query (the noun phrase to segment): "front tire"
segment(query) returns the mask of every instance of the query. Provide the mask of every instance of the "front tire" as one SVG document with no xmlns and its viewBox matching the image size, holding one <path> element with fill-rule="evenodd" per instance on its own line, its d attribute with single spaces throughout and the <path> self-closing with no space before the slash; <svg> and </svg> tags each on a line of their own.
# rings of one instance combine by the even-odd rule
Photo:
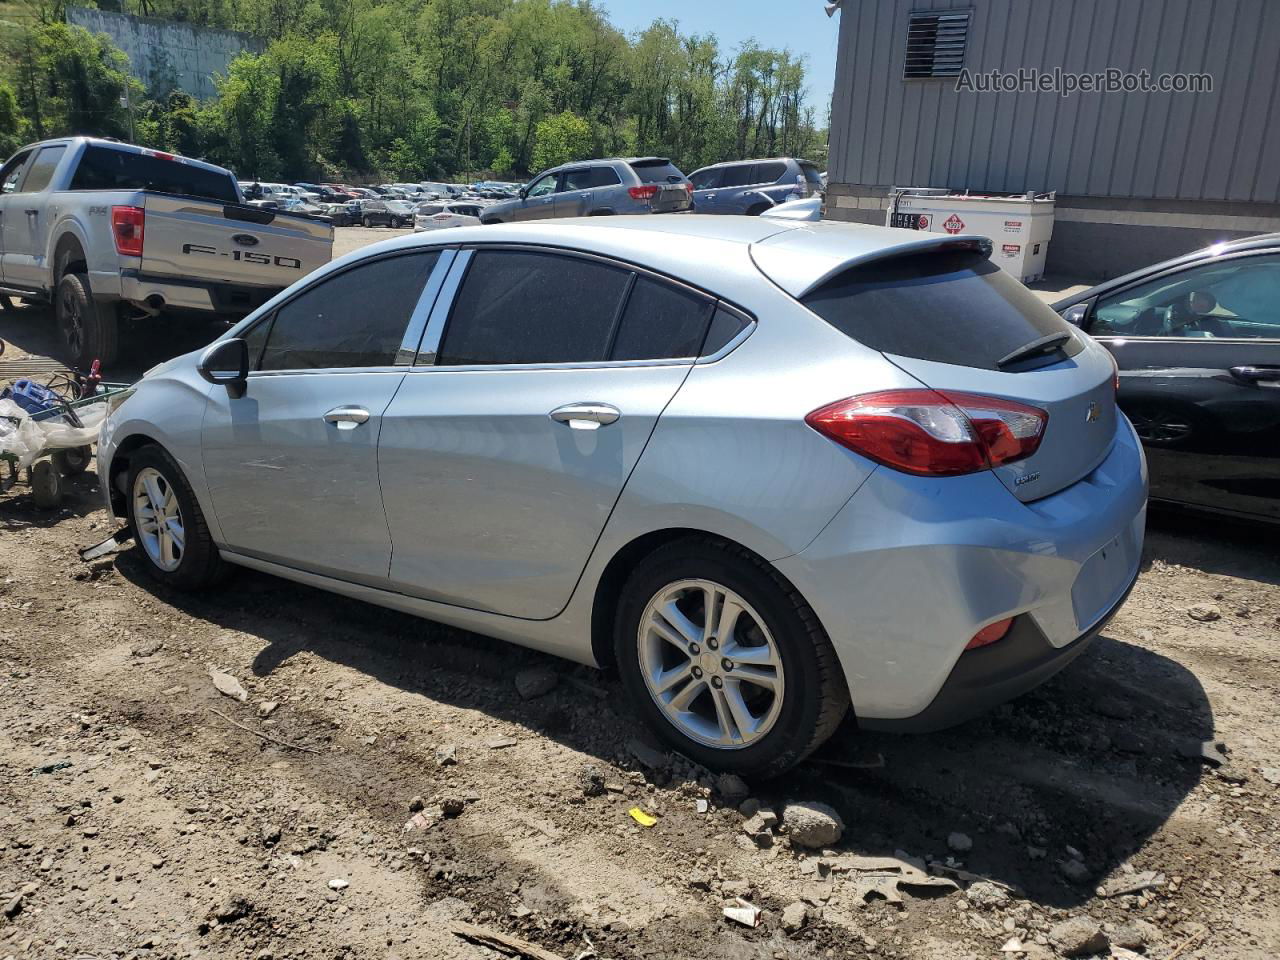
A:
<svg viewBox="0 0 1280 960">
<path fill-rule="evenodd" d="M 116 314 L 110 306 L 100 307 L 93 301 L 87 275 L 70 273 L 61 277 L 56 291 L 55 310 L 58 332 L 69 361 L 75 368 L 88 369 L 96 358 L 104 368 L 116 360 L 118 349 L 118 324 Z"/>
<path fill-rule="evenodd" d="M 141 448 L 131 456 L 126 485 L 128 517 L 149 574 L 162 583 L 183 590 L 199 590 L 223 579 L 228 569 L 212 539 L 198 502 L 176 461 L 160 447 L 152 445 Z"/>
<path fill-rule="evenodd" d="M 833 733 L 848 708 L 849 698 L 835 652 L 816 615 L 791 584 L 762 559 L 737 546 L 710 538 L 680 540 L 657 549 L 637 565 L 622 590 L 615 626 L 615 655 L 621 678 L 635 707 L 657 734 L 673 748 L 708 768 L 759 777 L 775 777 L 800 762 Z"/>
<path fill-rule="evenodd" d="M 373 223 L 372 218 L 365 216 L 362 220 L 362 225 L 366 228 L 373 228 Z"/>
</svg>

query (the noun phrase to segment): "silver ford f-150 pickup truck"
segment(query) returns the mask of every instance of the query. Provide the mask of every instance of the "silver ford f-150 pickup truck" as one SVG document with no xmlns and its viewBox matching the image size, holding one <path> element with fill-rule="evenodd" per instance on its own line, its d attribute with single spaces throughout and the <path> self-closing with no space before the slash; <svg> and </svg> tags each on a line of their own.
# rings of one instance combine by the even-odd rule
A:
<svg viewBox="0 0 1280 960">
<path fill-rule="evenodd" d="M 21 149 L 0 168 L 0 305 L 9 297 L 52 304 L 69 363 L 86 368 L 96 357 L 106 366 L 117 356 L 120 321 L 190 312 L 236 320 L 332 257 L 333 228 L 329 222 L 246 205 L 232 172 L 204 162 L 108 140 L 74 137 L 44 141 Z"/>
</svg>

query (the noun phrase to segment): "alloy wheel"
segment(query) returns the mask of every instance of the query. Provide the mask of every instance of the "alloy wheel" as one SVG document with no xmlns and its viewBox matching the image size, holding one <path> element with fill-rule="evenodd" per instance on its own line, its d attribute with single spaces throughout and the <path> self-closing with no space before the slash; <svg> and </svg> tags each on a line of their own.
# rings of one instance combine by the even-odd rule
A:
<svg viewBox="0 0 1280 960">
<path fill-rule="evenodd" d="M 60 323 L 63 340 L 68 349 L 74 357 L 79 357 L 84 344 L 84 319 L 80 309 L 79 299 L 68 289 L 64 289 L 60 296 Z"/>
<path fill-rule="evenodd" d="M 146 467 L 137 474 L 133 486 L 133 514 L 138 538 L 151 561 L 164 572 L 173 572 L 181 564 L 185 549 L 185 533 L 182 514 L 174 487 L 161 472 L 151 467 Z"/>
<path fill-rule="evenodd" d="M 720 749 L 741 749 L 758 741 L 770 731 L 779 716 L 785 693 L 784 670 L 778 646 L 761 617 L 744 598 L 729 588 L 707 579 L 686 579 L 668 585 L 657 592 L 645 608 L 638 629 L 638 650 L 641 672 L 648 691 L 663 714 L 681 733 L 701 744 Z"/>
</svg>

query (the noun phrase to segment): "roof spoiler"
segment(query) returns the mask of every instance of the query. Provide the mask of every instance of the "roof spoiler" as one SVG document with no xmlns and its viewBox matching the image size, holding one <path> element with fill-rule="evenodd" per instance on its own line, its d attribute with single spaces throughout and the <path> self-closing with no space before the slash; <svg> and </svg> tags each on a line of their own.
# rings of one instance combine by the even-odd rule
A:
<svg viewBox="0 0 1280 960">
<path fill-rule="evenodd" d="M 757 267 L 772 281 L 795 298 L 800 299 L 832 278 L 853 266 L 925 252 L 970 251 L 989 257 L 992 251 L 991 240 L 977 235 L 947 235 L 923 233 L 897 241 L 896 235 L 909 235 L 910 231 L 868 226 L 848 225 L 847 229 L 832 231 L 821 229 L 799 229 L 783 231 L 751 245 L 751 256 Z M 892 233 L 896 238 L 887 242 Z"/>
</svg>

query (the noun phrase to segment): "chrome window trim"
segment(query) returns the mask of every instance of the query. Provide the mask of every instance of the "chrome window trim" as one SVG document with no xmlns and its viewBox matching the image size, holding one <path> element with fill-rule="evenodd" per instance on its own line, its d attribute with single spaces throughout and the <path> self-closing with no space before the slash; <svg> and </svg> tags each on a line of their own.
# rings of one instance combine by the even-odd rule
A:
<svg viewBox="0 0 1280 960">
<path fill-rule="evenodd" d="M 426 331 L 434 306 L 458 252 L 457 246 L 441 249 L 436 264 L 424 285 L 411 316 L 399 349 L 394 360 L 394 366 L 409 366 L 413 364 Z"/>
<path fill-rule="evenodd" d="M 349 375 L 390 374 L 403 375 L 408 368 L 401 366 L 368 366 L 361 367 L 302 368 L 286 370 L 250 371 L 248 375 L 248 379 L 287 376 L 334 375 Z"/>
<path fill-rule="evenodd" d="M 464 247 L 456 252 L 447 275 L 443 280 L 441 290 L 436 298 L 411 367 L 434 366 L 447 322 L 462 282 L 474 257 L 474 248 Z"/>
</svg>

